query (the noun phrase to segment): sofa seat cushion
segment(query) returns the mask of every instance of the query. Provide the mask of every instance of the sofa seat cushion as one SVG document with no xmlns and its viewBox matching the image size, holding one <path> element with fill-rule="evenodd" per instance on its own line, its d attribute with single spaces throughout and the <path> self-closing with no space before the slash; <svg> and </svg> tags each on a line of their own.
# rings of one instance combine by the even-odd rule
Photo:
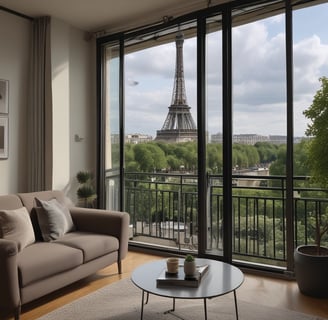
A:
<svg viewBox="0 0 328 320">
<path fill-rule="evenodd" d="M 68 270 L 75 268 L 83 263 L 83 253 L 81 250 L 60 244 L 43 242 L 37 242 L 29 246 L 19 253 L 17 259 L 19 278 L 21 287 L 24 287 L 31 283 Z"/>
<path fill-rule="evenodd" d="M 68 246 L 82 250 L 84 255 L 84 263 L 90 261 L 99 257 L 118 250 L 119 248 L 119 242 L 117 238 L 108 235 L 96 234 L 85 232 L 75 231 L 77 232 L 71 232 L 66 234 L 59 239 L 54 241 L 53 243 L 57 243 L 64 244 Z"/>
</svg>

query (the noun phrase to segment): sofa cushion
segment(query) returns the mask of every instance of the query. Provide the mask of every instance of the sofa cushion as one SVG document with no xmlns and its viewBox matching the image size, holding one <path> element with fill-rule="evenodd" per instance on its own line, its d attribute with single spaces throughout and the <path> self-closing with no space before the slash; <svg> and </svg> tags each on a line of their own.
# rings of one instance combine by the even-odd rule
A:
<svg viewBox="0 0 328 320">
<path fill-rule="evenodd" d="M 84 263 L 104 255 L 119 250 L 119 243 L 118 239 L 112 236 L 106 235 L 96 234 L 84 232 L 70 232 L 62 237 L 55 241 L 55 243 L 59 243 L 76 248 L 83 250 L 84 259 Z"/>
<path fill-rule="evenodd" d="M 42 207 L 36 209 L 37 216 L 42 235 L 44 241 L 51 241 L 57 239 L 62 236 L 66 233 L 75 229 L 70 213 L 67 207 L 59 203 L 55 198 L 47 201 L 36 199 L 36 203 Z"/>
<path fill-rule="evenodd" d="M 17 243 L 18 251 L 20 251 L 27 246 L 35 242 L 34 232 L 30 217 L 26 207 L 22 207 L 17 209 L 11 210 L 0 210 L 0 237 L 4 239 L 11 240 L 15 241 Z"/>
<path fill-rule="evenodd" d="M 25 248 L 25 249 L 18 254 L 17 261 L 20 285 L 22 288 L 33 282 L 52 276 L 79 266 L 83 263 L 83 254 L 81 250 L 60 244 L 45 242 L 37 242 Z"/>
</svg>

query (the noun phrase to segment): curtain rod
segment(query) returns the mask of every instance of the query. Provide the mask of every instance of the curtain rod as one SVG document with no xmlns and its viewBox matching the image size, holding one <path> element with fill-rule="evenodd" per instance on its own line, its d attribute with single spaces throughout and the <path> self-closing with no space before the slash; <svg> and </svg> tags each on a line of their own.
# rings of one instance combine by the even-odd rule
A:
<svg viewBox="0 0 328 320">
<path fill-rule="evenodd" d="M 0 10 L 4 11 L 17 16 L 21 17 L 25 19 L 32 20 L 33 20 L 35 19 L 31 17 L 26 15 L 10 9 L 3 6 L 0 6 Z"/>
</svg>

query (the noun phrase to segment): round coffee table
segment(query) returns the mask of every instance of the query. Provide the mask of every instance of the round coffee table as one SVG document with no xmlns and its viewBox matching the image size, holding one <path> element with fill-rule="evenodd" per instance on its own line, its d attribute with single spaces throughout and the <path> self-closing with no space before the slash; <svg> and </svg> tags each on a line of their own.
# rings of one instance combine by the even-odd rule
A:
<svg viewBox="0 0 328 320">
<path fill-rule="evenodd" d="M 142 290 L 141 311 L 141 320 L 143 319 L 143 312 L 144 304 L 148 303 L 149 294 L 152 294 L 173 299 L 173 308 L 167 312 L 171 312 L 175 310 L 175 299 L 204 299 L 204 309 L 205 319 L 207 319 L 207 312 L 206 299 L 217 297 L 232 292 L 234 293 L 234 297 L 236 318 L 238 320 L 238 309 L 237 304 L 236 289 L 240 287 L 244 280 L 244 276 L 240 269 L 227 263 L 208 259 L 196 258 L 196 265 L 209 265 L 208 271 L 204 274 L 198 287 L 194 288 L 190 287 L 169 285 L 157 287 L 157 279 L 166 266 L 166 259 L 164 259 L 148 263 L 135 269 L 132 274 L 131 279 L 134 284 Z M 184 260 L 180 259 L 179 264 L 183 264 Z M 145 292 L 147 296 L 145 301 Z"/>
</svg>

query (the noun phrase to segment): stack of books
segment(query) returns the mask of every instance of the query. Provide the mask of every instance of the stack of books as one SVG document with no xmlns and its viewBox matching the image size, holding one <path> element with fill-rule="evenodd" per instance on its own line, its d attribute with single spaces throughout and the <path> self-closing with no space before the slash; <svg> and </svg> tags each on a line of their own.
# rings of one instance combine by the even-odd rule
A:
<svg viewBox="0 0 328 320">
<path fill-rule="evenodd" d="M 185 275 L 183 265 L 179 265 L 178 272 L 173 274 L 167 272 L 166 268 L 164 268 L 157 279 L 157 287 L 172 286 L 198 287 L 200 283 L 202 278 L 207 271 L 209 267 L 207 264 L 200 266 L 196 266 L 196 272 L 195 274 L 191 276 L 187 276 Z"/>
</svg>

